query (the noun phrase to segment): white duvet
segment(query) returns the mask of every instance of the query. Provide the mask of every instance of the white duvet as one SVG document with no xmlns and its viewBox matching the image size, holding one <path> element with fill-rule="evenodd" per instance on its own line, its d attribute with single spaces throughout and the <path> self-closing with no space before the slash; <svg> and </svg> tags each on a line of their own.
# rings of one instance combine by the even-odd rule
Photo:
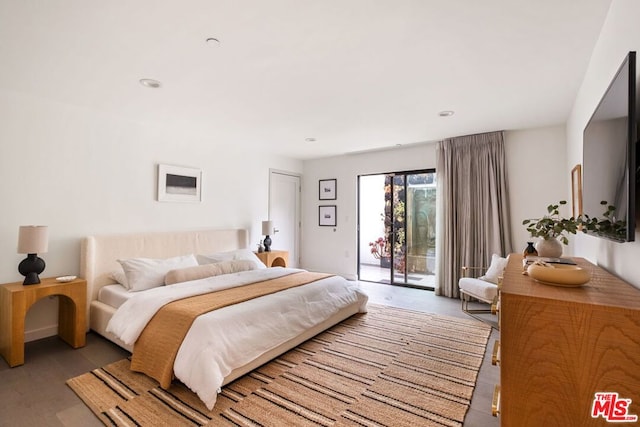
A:
<svg viewBox="0 0 640 427">
<path fill-rule="evenodd" d="M 198 317 L 187 334 L 178 352 L 174 366 L 175 376 L 199 396 L 208 408 L 212 409 L 225 377 L 235 369 L 241 367 L 270 350 L 321 323 L 346 306 L 359 302 L 361 313 L 366 309 L 367 296 L 359 290 L 358 285 L 338 276 L 333 276 L 319 281 L 216 310 Z M 163 305 L 178 299 L 279 277 L 301 270 L 288 268 L 270 268 L 247 271 L 160 287 L 138 293 L 125 302 L 116 312 L 107 326 L 107 331 L 113 333 L 125 343 L 131 345 L 135 342 L 148 322 Z"/>
</svg>

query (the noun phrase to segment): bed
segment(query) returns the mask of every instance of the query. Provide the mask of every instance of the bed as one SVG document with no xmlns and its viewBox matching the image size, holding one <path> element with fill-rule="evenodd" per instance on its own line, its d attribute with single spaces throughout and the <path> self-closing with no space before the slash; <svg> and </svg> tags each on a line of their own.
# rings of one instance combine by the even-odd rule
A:
<svg viewBox="0 0 640 427">
<path fill-rule="evenodd" d="M 205 293 L 202 289 L 212 290 L 231 288 L 231 292 L 239 293 L 251 288 L 258 289 L 283 277 L 289 278 L 317 274 L 299 270 L 279 267 L 267 268 L 258 262 L 260 268 L 247 267 L 248 259 L 219 262 L 215 257 L 207 258 L 210 254 L 244 254 L 255 256 L 248 249 L 248 232 L 242 229 L 211 229 L 207 230 L 90 236 L 84 239 L 81 252 L 81 274 L 87 281 L 89 328 L 132 353 L 135 362 L 134 346 L 142 352 L 141 342 L 145 337 L 147 346 L 155 341 L 146 337 L 145 316 L 158 322 L 153 306 L 163 306 L 158 301 L 186 299 Z M 269 295 L 259 295 L 254 298 L 201 315 L 193 323 L 177 353 L 174 375 L 195 392 L 210 409 L 213 405 L 219 388 L 356 313 L 365 311 L 367 298 L 354 283 L 337 276 L 315 277 L 307 284 L 296 284 Z M 201 260 L 216 261 L 208 267 L 220 269 L 232 263 L 239 271 L 186 281 L 178 274 L 177 283 L 167 286 L 126 290 L 116 281 L 127 281 L 114 273 L 128 266 L 118 261 L 184 259 L 196 255 L 200 266 Z M 209 268 L 199 266 L 173 269 L 165 276 L 168 280 L 171 273 Z M 219 342 L 228 342 L 228 346 L 220 350 L 229 360 L 217 361 Z M 202 355 L 209 355 L 216 360 L 214 370 L 210 365 L 214 362 L 204 361 Z M 139 334 L 122 332 L 140 329 L 139 323 L 144 324 Z M 236 323 L 242 332 L 229 332 Z M 212 334 L 216 339 L 203 338 L 203 333 Z M 197 350 L 190 348 L 195 345 L 207 346 Z M 295 315 L 309 316 L 300 321 Z M 266 331 L 257 330 L 263 323 Z M 278 333 L 269 339 L 272 330 Z M 224 337 L 215 334 L 227 333 Z"/>
</svg>

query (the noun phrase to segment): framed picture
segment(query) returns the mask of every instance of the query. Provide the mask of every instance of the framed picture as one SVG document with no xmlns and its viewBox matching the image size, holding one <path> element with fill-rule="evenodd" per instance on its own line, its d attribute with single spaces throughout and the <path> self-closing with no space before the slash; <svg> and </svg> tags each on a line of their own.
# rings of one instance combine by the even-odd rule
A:
<svg viewBox="0 0 640 427">
<path fill-rule="evenodd" d="M 336 205 L 331 205 L 329 206 L 319 206 L 319 226 L 337 226 L 336 219 Z"/>
<path fill-rule="evenodd" d="M 582 186 L 581 165 L 577 164 L 571 171 L 572 197 L 572 216 L 575 218 L 583 214 L 582 197 Z"/>
<path fill-rule="evenodd" d="M 325 180 L 319 180 L 319 200 L 336 200 L 337 196 L 337 179 L 327 179 Z"/>
<path fill-rule="evenodd" d="M 202 173 L 200 169 L 158 164 L 158 176 L 157 197 L 158 201 L 177 202 L 201 202 L 201 187 Z"/>
</svg>

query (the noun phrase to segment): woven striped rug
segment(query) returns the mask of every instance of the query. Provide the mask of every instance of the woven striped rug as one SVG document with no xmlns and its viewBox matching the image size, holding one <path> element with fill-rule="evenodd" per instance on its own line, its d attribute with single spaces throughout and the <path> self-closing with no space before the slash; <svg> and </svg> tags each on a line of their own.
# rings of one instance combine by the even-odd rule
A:
<svg viewBox="0 0 640 427">
<path fill-rule="evenodd" d="M 208 411 L 197 396 L 176 380 L 168 391 L 160 389 L 154 379 L 129 371 L 129 359 L 122 360 L 71 379 L 67 383 L 105 425 L 126 426 L 194 425 L 207 426 L 461 426 L 469 405 L 491 328 L 480 322 L 383 306 L 370 305 L 368 314 L 357 314 L 223 388 L 213 411 Z"/>
</svg>

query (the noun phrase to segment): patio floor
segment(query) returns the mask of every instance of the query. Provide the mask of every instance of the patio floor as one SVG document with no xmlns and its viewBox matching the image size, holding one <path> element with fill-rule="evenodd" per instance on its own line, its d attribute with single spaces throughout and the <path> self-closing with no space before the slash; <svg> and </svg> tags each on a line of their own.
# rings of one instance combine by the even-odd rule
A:
<svg viewBox="0 0 640 427">
<path fill-rule="evenodd" d="M 391 268 L 382 268 L 377 265 L 365 264 L 360 264 L 359 280 L 380 283 L 391 284 L 390 276 L 391 272 Z M 405 284 L 403 275 L 396 273 L 393 285 L 402 286 L 408 285 L 408 286 L 433 289 L 435 285 L 435 276 L 431 274 L 414 273 L 408 273 L 406 282 Z"/>
</svg>

